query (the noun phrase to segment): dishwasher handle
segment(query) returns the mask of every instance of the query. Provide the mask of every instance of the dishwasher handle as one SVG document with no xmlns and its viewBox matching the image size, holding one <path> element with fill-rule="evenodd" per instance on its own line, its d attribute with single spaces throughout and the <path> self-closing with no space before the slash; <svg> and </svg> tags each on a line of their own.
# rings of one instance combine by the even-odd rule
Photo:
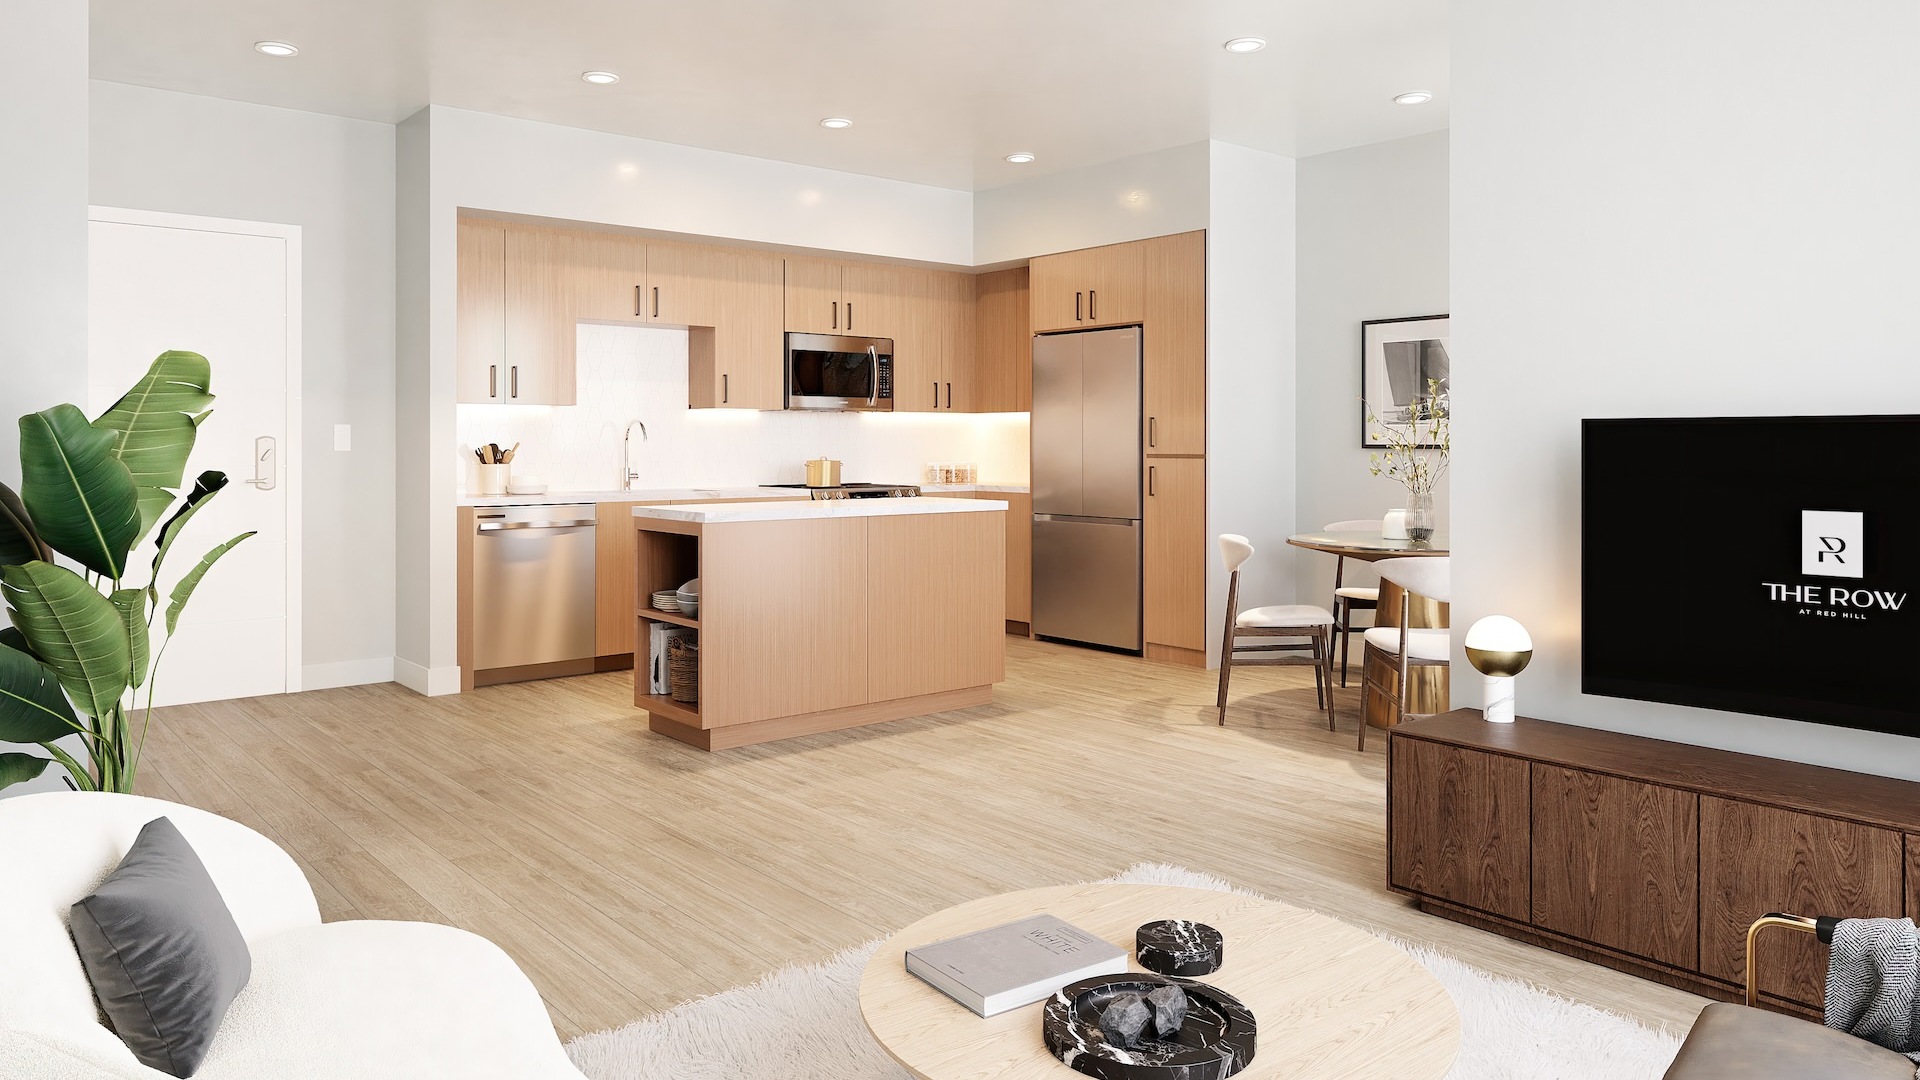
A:
<svg viewBox="0 0 1920 1080">
<path fill-rule="evenodd" d="M 597 525 L 597 520 L 593 519 L 583 520 L 483 523 L 476 526 L 479 532 L 490 532 L 512 530 L 573 528 L 580 527 L 593 527 Z"/>
</svg>

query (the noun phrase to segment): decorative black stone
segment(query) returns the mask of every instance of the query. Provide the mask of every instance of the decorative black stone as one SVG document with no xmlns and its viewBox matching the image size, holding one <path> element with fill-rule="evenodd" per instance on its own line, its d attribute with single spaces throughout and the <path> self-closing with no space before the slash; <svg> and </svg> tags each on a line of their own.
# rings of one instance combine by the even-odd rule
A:
<svg viewBox="0 0 1920 1080">
<path fill-rule="evenodd" d="M 1043 1041 L 1052 1055 L 1078 1072 L 1106 1080 L 1223 1080 L 1243 1070 L 1253 1059 L 1256 1046 L 1256 1027 L 1253 1015 L 1239 1000 L 1208 984 L 1144 973 L 1128 973 L 1085 979 L 1062 988 L 1047 1000 L 1042 1013 Z M 1102 1018 L 1116 999 L 1146 996 L 1140 1005 L 1149 1005 L 1153 993 L 1169 986 L 1181 988 L 1188 1004 L 1182 1025 L 1171 1036 L 1147 1039 L 1132 1047 L 1113 1044 L 1103 1032 Z"/>
<path fill-rule="evenodd" d="M 1155 1009 L 1149 1006 L 1144 995 L 1138 993 L 1116 994 L 1102 1010 L 1099 1017 L 1099 1028 L 1107 1042 L 1117 1047 L 1131 1048 L 1136 1046 L 1155 1018 Z"/>
<path fill-rule="evenodd" d="M 1153 1026 L 1158 1038 L 1167 1039 L 1175 1037 L 1182 1027 L 1188 1011 L 1189 1005 L 1186 993 L 1179 985 L 1169 984 L 1154 989 L 1146 995 L 1146 1001 L 1153 1011 Z"/>
<path fill-rule="evenodd" d="M 1142 967 L 1159 974 L 1188 978 L 1211 974 L 1219 970 L 1224 961 L 1224 940 L 1220 932 L 1208 925 L 1186 920 L 1161 920 L 1144 924 L 1136 931 L 1136 956 Z"/>
</svg>

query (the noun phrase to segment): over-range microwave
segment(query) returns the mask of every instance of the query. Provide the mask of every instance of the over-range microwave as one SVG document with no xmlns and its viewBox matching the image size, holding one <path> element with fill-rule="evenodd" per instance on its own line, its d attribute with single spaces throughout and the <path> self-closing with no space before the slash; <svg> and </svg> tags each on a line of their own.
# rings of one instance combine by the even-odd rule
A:
<svg viewBox="0 0 1920 1080">
<path fill-rule="evenodd" d="M 784 394 L 786 410 L 869 411 L 893 411 L 893 340 L 816 334 L 790 333 L 785 335 Z"/>
</svg>

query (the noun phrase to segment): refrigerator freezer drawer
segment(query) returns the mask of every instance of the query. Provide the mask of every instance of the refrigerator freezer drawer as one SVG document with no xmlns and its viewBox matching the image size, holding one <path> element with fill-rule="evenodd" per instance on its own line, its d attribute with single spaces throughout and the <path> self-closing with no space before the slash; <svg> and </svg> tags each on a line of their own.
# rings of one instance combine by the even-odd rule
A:
<svg viewBox="0 0 1920 1080">
<path fill-rule="evenodd" d="M 1036 635 L 1133 651 L 1142 649 L 1141 582 L 1142 533 L 1139 521 L 1102 522 L 1041 517 L 1036 517 L 1033 527 L 1033 564 L 1032 629 Z"/>
</svg>

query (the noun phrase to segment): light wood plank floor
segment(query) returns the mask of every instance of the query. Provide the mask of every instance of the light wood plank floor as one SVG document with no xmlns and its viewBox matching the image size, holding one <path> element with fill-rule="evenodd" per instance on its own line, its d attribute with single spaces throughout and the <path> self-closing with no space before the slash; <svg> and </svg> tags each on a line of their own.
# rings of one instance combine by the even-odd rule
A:
<svg viewBox="0 0 1920 1080">
<path fill-rule="evenodd" d="M 1690 995 L 1423 915 L 1384 889 L 1384 738 L 1354 752 L 1358 688 L 1340 691 L 1341 731 L 1327 733 L 1304 668 L 1236 672 L 1228 728 L 1215 726 L 1213 673 L 1010 637 L 1007 678 L 990 706 L 710 755 L 647 732 L 625 672 L 505 686 L 431 700 L 389 684 L 181 707 L 158 712 L 139 782 L 143 792 L 236 817 L 281 843 L 309 873 L 326 918 L 418 919 L 462 925 L 503 945 L 538 984 L 563 1037 L 610 1026 L 887 933 L 945 906 L 993 892 L 1101 878 L 1145 859 L 1212 873 L 1272 896 L 1442 949 L 1484 969 L 1548 985 L 1567 995 L 1683 1032 L 1704 1002 Z"/>
</svg>

